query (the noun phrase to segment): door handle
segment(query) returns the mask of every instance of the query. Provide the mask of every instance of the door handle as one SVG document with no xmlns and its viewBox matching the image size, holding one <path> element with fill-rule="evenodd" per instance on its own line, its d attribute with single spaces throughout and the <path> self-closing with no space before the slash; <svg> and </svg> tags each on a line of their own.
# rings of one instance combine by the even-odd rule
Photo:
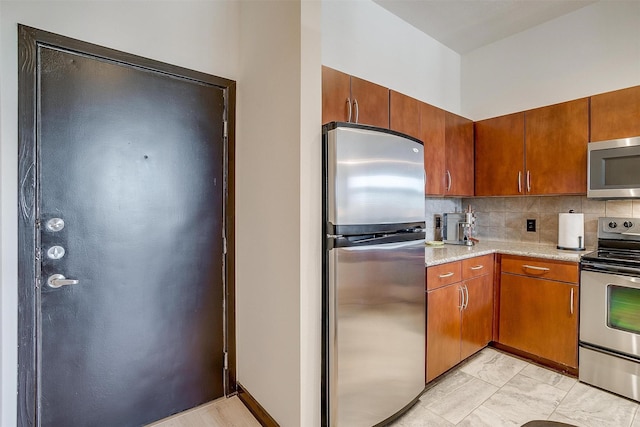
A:
<svg viewBox="0 0 640 427">
<path fill-rule="evenodd" d="M 47 283 L 49 287 L 54 288 L 58 288 L 63 286 L 74 285 L 79 284 L 79 280 L 71 279 L 66 279 L 65 275 L 59 274 L 53 274 L 47 279 Z"/>
</svg>

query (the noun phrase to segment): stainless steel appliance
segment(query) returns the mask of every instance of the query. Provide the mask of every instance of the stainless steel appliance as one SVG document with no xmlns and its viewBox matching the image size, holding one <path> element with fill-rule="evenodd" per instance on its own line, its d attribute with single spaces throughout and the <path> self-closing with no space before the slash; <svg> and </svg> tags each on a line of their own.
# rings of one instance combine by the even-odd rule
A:
<svg viewBox="0 0 640 427">
<path fill-rule="evenodd" d="M 473 245 L 472 232 L 475 221 L 474 215 L 472 212 L 460 213 L 443 213 L 443 223 L 442 234 L 444 243 L 471 246 Z"/>
<path fill-rule="evenodd" d="M 588 144 L 588 185 L 587 196 L 594 198 L 635 198 L 640 197 L 640 136 L 632 138 L 626 138 L 600 142 L 593 142 Z"/>
<path fill-rule="evenodd" d="M 425 386 L 425 297 L 424 226 L 425 216 L 423 146 L 421 142 L 393 131 L 346 123 L 331 123 L 323 127 L 323 234 L 324 238 L 323 293 L 322 426 L 369 427 L 390 420 L 417 401 Z"/>
<path fill-rule="evenodd" d="M 579 356 L 579 380 L 635 400 L 640 400 L 640 218 L 598 218 L 598 250 L 582 257 L 581 264 Z"/>
</svg>

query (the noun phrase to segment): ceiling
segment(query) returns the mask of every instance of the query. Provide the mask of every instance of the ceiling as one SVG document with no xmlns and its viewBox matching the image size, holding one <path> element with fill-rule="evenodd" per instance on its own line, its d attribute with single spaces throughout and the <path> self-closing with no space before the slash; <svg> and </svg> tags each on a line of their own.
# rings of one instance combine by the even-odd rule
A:
<svg viewBox="0 0 640 427">
<path fill-rule="evenodd" d="M 372 0 L 376 3 L 428 35 L 460 54 L 464 54 L 480 47 L 520 32 L 593 3 L 598 0 Z"/>
</svg>

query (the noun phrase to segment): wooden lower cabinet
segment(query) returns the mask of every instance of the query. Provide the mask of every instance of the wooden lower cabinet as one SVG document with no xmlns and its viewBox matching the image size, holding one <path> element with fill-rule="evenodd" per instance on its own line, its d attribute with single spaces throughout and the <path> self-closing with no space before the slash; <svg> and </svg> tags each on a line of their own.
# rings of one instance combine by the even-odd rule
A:
<svg viewBox="0 0 640 427">
<path fill-rule="evenodd" d="M 464 282 L 467 288 L 468 300 L 465 307 L 462 311 L 462 321 L 461 338 L 460 359 L 463 360 L 482 349 L 491 341 L 492 337 L 493 303 L 493 274 L 487 274 L 482 276 L 471 279 Z"/>
<path fill-rule="evenodd" d="M 459 284 L 453 284 L 428 292 L 427 298 L 427 362 L 426 369 L 428 382 L 457 364 L 460 360 L 460 352 L 461 326 L 462 320 L 460 308 L 461 302 L 461 289 Z"/>
<path fill-rule="evenodd" d="M 493 255 L 489 255 L 432 267 L 434 272 L 427 271 L 427 304 L 426 381 L 429 382 L 471 355 L 483 348 L 491 341 L 493 318 Z M 446 271 L 453 272 L 461 270 L 463 277 L 470 277 L 459 282 L 443 285 L 434 289 L 429 286 L 429 277 L 433 278 L 435 272 L 445 275 L 450 273 L 439 273 Z M 468 275 L 465 271 L 472 271 Z"/>
<path fill-rule="evenodd" d="M 501 344 L 571 368 L 577 368 L 578 306 L 578 284 L 565 281 L 548 280 L 548 278 L 532 277 L 504 272 L 504 265 L 500 285 L 499 340 Z M 557 265 L 549 264 L 548 268 L 551 273 Z"/>
</svg>

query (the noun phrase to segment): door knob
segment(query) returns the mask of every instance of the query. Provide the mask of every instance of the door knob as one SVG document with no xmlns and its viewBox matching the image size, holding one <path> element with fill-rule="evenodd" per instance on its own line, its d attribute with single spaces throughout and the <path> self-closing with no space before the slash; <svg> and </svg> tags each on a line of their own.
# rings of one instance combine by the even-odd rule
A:
<svg viewBox="0 0 640 427">
<path fill-rule="evenodd" d="M 79 283 L 79 280 L 70 279 L 66 279 L 64 275 L 60 274 L 53 274 L 47 279 L 47 283 L 50 287 L 54 288 L 58 288 L 64 286 L 71 285 L 75 285 Z"/>
</svg>

